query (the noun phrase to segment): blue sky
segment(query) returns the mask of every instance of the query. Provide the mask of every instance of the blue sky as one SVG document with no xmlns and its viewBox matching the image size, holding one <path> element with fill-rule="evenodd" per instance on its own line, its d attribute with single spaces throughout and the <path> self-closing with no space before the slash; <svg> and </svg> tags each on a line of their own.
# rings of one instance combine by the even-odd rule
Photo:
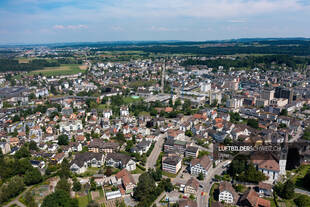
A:
<svg viewBox="0 0 310 207">
<path fill-rule="evenodd" d="M 11 43 L 43 43 L 64 42 L 97 41 L 140 40 L 213 40 L 252 37 L 310 37 L 310 0 L 0 0 L 0 44 Z"/>
</svg>

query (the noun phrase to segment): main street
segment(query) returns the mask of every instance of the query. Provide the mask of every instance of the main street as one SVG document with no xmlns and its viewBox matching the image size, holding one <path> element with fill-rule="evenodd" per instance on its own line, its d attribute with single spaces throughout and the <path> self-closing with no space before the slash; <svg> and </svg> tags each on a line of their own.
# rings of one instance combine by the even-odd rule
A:
<svg viewBox="0 0 310 207">
<path fill-rule="evenodd" d="M 162 147 L 164 142 L 164 138 L 166 135 L 166 133 L 162 134 L 160 134 L 158 139 L 156 143 L 155 144 L 154 148 L 151 153 L 149 157 L 147 158 L 146 167 L 147 170 L 151 168 L 155 168 L 156 166 L 156 162 L 161 151 L 162 151 Z"/>
</svg>

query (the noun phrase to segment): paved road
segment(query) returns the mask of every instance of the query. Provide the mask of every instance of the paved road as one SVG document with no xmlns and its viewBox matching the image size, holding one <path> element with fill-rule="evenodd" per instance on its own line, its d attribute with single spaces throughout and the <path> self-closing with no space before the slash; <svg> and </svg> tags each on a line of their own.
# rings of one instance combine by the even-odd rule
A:
<svg viewBox="0 0 310 207">
<path fill-rule="evenodd" d="M 151 153 L 149 157 L 147 159 L 146 165 L 146 169 L 153 168 L 157 167 L 156 166 L 156 162 L 161 151 L 162 151 L 162 147 L 164 142 L 164 137 L 166 136 L 166 132 L 165 134 L 160 134 L 158 140 L 155 144 L 154 148 Z"/>
<path fill-rule="evenodd" d="M 205 202 L 204 207 L 209 206 L 208 200 L 209 202 L 209 196 L 211 188 L 213 183 L 210 184 L 211 180 L 215 175 L 221 175 L 224 170 L 227 170 L 223 168 L 223 165 L 228 163 L 230 161 L 225 161 L 220 163 L 215 167 L 217 168 L 212 168 L 208 174 L 208 175 L 205 179 L 206 183 L 205 181 L 204 191 L 206 195 L 204 200 Z M 202 207 L 201 205 L 200 207 Z"/>
<path fill-rule="evenodd" d="M 161 206 L 161 205 L 160 201 L 162 197 L 163 199 L 163 196 L 166 196 L 166 192 L 165 191 L 161 193 L 153 203 L 154 205 L 155 203 L 157 207 L 160 206 Z"/>
<path fill-rule="evenodd" d="M 310 192 L 308 191 L 303 190 L 298 188 L 295 188 L 295 193 L 298 193 L 303 194 L 309 196 L 310 196 Z"/>
<path fill-rule="evenodd" d="M 2 207 L 8 207 L 15 204 L 16 205 L 22 207 L 26 207 L 24 204 L 19 201 L 19 198 L 25 194 L 32 186 L 27 187 L 21 194 L 20 194 L 13 200 L 7 204 Z"/>
<path fill-rule="evenodd" d="M 220 175 L 225 170 L 222 166 L 230 161 L 224 161 L 226 162 L 222 162 L 217 165 L 216 168 L 210 168 L 209 172 L 203 181 L 199 181 L 199 182 L 202 187 L 203 188 L 199 188 L 198 194 L 197 197 L 197 201 L 198 207 L 204 207 L 208 206 L 208 203 L 209 195 L 212 184 L 210 184 L 210 183 L 212 179 L 216 174 Z M 172 183 L 175 184 L 179 183 L 180 184 L 186 184 L 186 183 L 189 178 L 188 176 L 183 177 L 185 178 L 180 178 L 178 175 L 177 177 L 172 179 Z M 203 191 L 203 195 L 201 195 L 202 193 Z"/>
</svg>

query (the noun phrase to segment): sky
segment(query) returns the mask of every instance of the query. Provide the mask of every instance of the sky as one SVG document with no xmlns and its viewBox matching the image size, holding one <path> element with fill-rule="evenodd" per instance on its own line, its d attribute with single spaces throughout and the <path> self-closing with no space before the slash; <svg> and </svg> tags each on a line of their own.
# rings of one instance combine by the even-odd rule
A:
<svg viewBox="0 0 310 207">
<path fill-rule="evenodd" d="M 113 41 L 166 40 L 185 40 L 196 41 L 264 37 L 310 37 L 310 0 L 0 0 L 0 44 L 29 43 L 51 43 L 74 42 Z"/>
</svg>

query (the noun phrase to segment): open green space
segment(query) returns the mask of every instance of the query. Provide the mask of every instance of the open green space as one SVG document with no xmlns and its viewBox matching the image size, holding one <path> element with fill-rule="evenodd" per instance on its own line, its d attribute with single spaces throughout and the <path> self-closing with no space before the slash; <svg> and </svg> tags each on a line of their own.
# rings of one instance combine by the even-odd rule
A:
<svg viewBox="0 0 310 207">
<path fill-rule="evenodd" d="M 299 188 L 304 189 L 303 185 L 303 181 L 302 180 L 310 169 L 310 166 L 308 165 L 301 165 L 300 167 L 296 169 L 291 171 L 291 173 L 294 173 L 293 177 L 292 175 L 292 180 L 295 184 L 295 186 Z"/>
<path fill-rule="evenodd" d="M 79 207 L 86 207 L 89 201 L 88 198 L 87 194 L 86 196 L 84 196 L 78 197 L 78 201 Z"/>
<path fill-rule="evenodd" d="M 170 173 L 165 171 L 162 171 L 162 175 L 165 176 L 166 176 L 170 178 L 176 178 L 177 174 Z"/>
<path fill-rule="evenodd" d="M 57 67 L 46 67 L 40 70 L 36 70 L 29 73 L 32 74 L 42 74 L 46 76 L 50 76 L 65 75 L 70 75 L 74 74 L 81 73 L 85 72 L 86 68 L 86 67 L 81 65 L 75 64 L 62 64 L 61 66 Z"/>
</svg>

